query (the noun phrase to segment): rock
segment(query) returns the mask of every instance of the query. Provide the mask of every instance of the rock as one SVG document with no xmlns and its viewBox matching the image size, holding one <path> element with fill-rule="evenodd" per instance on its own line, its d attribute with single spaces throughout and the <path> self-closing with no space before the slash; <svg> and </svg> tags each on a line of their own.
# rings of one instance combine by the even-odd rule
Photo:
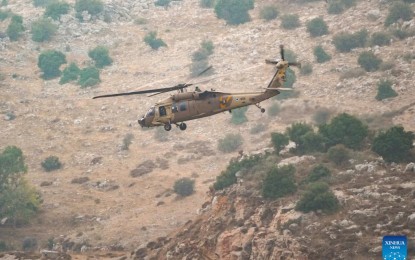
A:
<svg viewBox="0 0 415 260">
<path fill-rule="evenodd" d="M 376 9 L 374 9 L 367 12 L 367 18 L 373 21 L 374 21 L 380 18 L 381 17 L 381 13 L 380 10 Z"/>
<path fill-rule="evenodd" d="M 414 226 L 415 224 L 415 213 L 411 213 L 413 214 L 409 215 L 407 219 L 409 227 L 410 226 Z"/>
<path fill-rule="evenodd" d="M 0 224 L 3 225 L 7 222 L 8 218 L 6 217 L 5 217 L 1 219 Z"/>
<path fill-rule="evenodd" d="M 407 164 L 405 168 L 404 173 L 409 172 L 415 172 L 415 163 L 411 162 L 412 163 Z"/>
<path fill-rule="evenodd" d="M 296 156 L 285 159 L 280 162 L 277 166 L 280 167 L 286 165 L 291 165 L 289 164 L 296 165 L 301 163 L 314 162 L 316 158 L 313 156 L 305 155 L 303 156 Z"/>
</svg>

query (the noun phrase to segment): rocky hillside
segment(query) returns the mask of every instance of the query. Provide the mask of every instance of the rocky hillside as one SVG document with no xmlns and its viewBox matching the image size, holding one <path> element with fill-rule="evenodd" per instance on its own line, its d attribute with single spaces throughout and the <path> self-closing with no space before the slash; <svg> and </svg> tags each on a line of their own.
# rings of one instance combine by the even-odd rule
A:
<svg viewBox="0 0 415 260">
<path fill-rule="evenodd" d="M 348 235 L 351 242 L 366 241 L 383 232 L 406 231 L 406 226 L 395 229 L 392 214 L 400 214 L 397 221 L 408 221 L 410 207 L 395 212 L 393 201 L 382 203 L 389 198 L 399 198 L 410 203 L 410 174 L 383 164 L 376 165 L 376 171 L 362 174 L 355 172 L 351 178 L 356 182 L 338 184 L 335 188 L 345 201 L 353 198 L 357 203 L 347 206 L 336 216 L 301 215 L 292 210 L 293 198 L 273 203 L 245 195 L 252 192 L 243 185 L 205 197 L 209 187 L 235 154 L 218 152 L 217 141 L 229 133 L 240 132 L 244 140 L 241 149 L 248 153 L 261 150 L 270 145 L 270 132 L 283 131 L 288 124 L 299 121 L 313 122 L 313 117 L 321 108 L 327 108 L 331 113 L 346 112 L 362 117 L 375 128 L 382 128 L 395 124 L 402 124 L 406 130 L 415 130 L 413 97 L 415 77 L 414 35 L 402 40 L 394 36 L 390 45 L 357 48 L 348 53 L 339 53 L 331 41 L 338 32 L 355 32 L 365 27 L 370 33 L 400 28 L 410 31 L 415 29 L 414 21 L 399 21 L 388 29 L 383 26 L 391 3 L 382 0 L 360 1 L 340 14 L 328 14 L 326 1 L 255 1 L 255 8 L 250 11 L 251 22 L 232 27 L 216 17 L 212 8 L 200 8 L 198 0 L 173 1 L 168 8 L 155 6 L 153 1 L 104 1 L 104 12 L 94 17 L 84 13 L 80 23 L 73 8 L 57 22 L 58 30 L 51 40 L 41 43 L 31 41 L 30 24 L 43 15 L 44 7 L 34 7 L 31 1 L 11 0 L 1 10 L 8 10 L 23 17 L 24 33 L 18 41 L 11 41 L 4 33 L 0 33 L 0 114 L 0 150 L 12 144 L 23 150 L 28 168 L 27 180 L 42 194 L 43 204 L 38 216 L 27 225 L 17 228 L 2 224 L 0 228 L 0 240 L 8 242 L 11 248 L 20 249 L 24 238 L 31 237 L 38 241 L 36 249 L 46 248 L 50 240 L 55 249 L 89 252 L 100 250 L 131 250 L 145 244 L 133 254 L 139 258 L 144 254 L 164 257 L 191 254 L 208 257 L 237 255 L 287 254 L 294 258 L 309 254 L 329 256 L 335 251 L 322 245 L 328 241 L 333 245 Z M 313 71 L 310 75 L 298 75 L 294 89 L 300 93 L 299 97 L 282 101 L 269 100 L 261 104 L 267 109 L 278 102 L 281 110 L 277 116 L 262 114 L 254 106 L 247 111 L 248 123 L 236 126 L 231 123 L 229 113 L 190 122 L 185 133 L 174 129 L 170 132 L 137 129 L 136 119 L 161 97 L 140 96 L 93 100 L 92 96 L 155 87 L 165 87 L 188 81 L 192 56 L 204 39 L 212 41 L 215 48 L 209 60 L 215 72 L 210 81 L 200 84 L 200 88 L 239 92 L 257 90 L 266 86 L 274 72 L 272 67 L 264 65 L 264 59 L 278 57 L 280 44 L 297 54 L 299 61 L 312 63 Z M 59 79 L 43 80 L 36 62 L 41 51 L 55 49 L 65 53 L 68 62 L 76 62 L 81 68 L 91 64 L 87 51 L 103 44 L 109 49 L 114 64 L 101 70 L 101 82 L 98 86 L 82 89 L 76 84 L 59 85 Z M 298 14 L 301 26 L 293 30 L 281 29 L 281 19 L 266 21 L 260 17 L 260 9 L 269 4 L 276 4 L 280 14 Z M 358 55 L 365 50 L 371 50 L 387 64 L 384 69 L 350 76 L 350 70 L 358 68 Z M 190 177 L 196 180 L 194 195 L 183 199 L 176 197 L 171 188 L 179 177 Z M 312 38 L 306 28 L 307 21 L 321 16 L 328 25 L 329 34 Z M 376 101 L 377 83 L 382 79 L 389 79 L 399 96 L 381 101 Z M 372 239 L 366 251 L 362 245 L 353 244 L 354 251 L 347 251 L 350 247 L 339 249 L 347 259 L 349 255 L 376 256 L 378 243 Z M 59 156 L 64 168 L 53 172 L 45 172 L 39 163 L 50 155 Z M 167 46 L 154 51 L 143 41 L 145 34 L 155 30 Z M 315 62 L 313 48 L 320 44 L 333 58 L 322 64 Z M 270 240 L 278 235 L 269 231 L 274 227 L 282 234 L 275 241 L 278 245 L 287 242 L 280 253 L 272 250 L 266 239 Z M 373 223 L 365 223 L 379 212 L 386 212 L 391 219 L 382 218 Z M 133 142 L 127 151 L 122 149 L 124 137 L 133 134 Z M 186 223 L 186 227 L 175 238 L 165 236 Z M 199 248 L 190 250 L 187 243 L 177 243 L 178 248 L 173 248 L 173 241 L 190 241 Z M 5 32 L 10 22 L 9 18 L 0 21 L 0 32 Z M 251 130 L 261 123 L 265 130 L 251 135 Z M 369 228 L 370 233 L 360 233 L 354 226 Z M 280 218 L 294 221 L 287 227 L 276 222 L 287 223 Z M 314 239 L 312 234 L 317 230 L 322 237 Z M 203 213 L 197 211 L 206 200 Z M 373 176 L 373 184 L 369 184 L 367 176 Z M 160 236 L 166 238 L 150 243 Z M 359 199 L 365 193 L 368 199 Z M 262 239 L 255 244 L 253 238 Z M 265 220 L 260 218 L 267 211 Z M 305 234 L 303 241 L 298 234 Z"/>
</svg>

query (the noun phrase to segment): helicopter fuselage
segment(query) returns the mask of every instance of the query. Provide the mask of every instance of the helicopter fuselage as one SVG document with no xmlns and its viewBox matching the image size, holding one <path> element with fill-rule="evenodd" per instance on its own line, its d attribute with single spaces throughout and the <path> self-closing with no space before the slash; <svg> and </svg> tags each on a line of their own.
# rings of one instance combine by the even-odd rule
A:
<svg viewBox="0 0 415 260">
<path fill-rule="evenodd" d="M 262 92 L 240 93 L 229 93 L 213 91 L 208 91 L 198 92 L 198 91 L 178 93 L 173 95 L 168 98 L 157 103 L 137 122 L 143 127 L 150 127 L 163 125 L 180 124 L 182 130 L 183 122 L 209 116 L 226 111 L 231 111 L 234 109 L 250 105 L 258 105 L 260 102 L 270 98 L 281 93 L 276 89 L 268 89 Z"/>
</svg>

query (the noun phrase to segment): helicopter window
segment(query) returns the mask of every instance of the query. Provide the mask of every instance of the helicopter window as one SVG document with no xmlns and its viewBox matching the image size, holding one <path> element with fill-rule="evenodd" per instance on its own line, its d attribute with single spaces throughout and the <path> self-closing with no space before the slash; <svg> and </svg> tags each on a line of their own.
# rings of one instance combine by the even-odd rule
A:
<svg viewBox="0 0 415 260">
<path fill-rule="evenodd" d="M 177 104 L 173 104 L 172 107 L 172 112 L 174 113 L 178 112 L 178 109 Z"/>
<path fill-rule="evenodd" d="M 187 109 L 187 105 L 186 102 L 181 102 L 183 103 L 180 103 L 179 107 L 180 111 L 185 111 Z"/>
<path fill-rule="evenodd" d="M 154 111 L 155 113 L 154 107 L 153 107 L 149 109 L 145 116 L 147 117 L 148 116 L 154 116 Z"/>
<path fill-rule="evenodd" d="M 166 114 L 166 108 L 164 106 L 160 106 L 159 108 L 159 112 L 160 116 L 165 116 Z"/>
</svg>

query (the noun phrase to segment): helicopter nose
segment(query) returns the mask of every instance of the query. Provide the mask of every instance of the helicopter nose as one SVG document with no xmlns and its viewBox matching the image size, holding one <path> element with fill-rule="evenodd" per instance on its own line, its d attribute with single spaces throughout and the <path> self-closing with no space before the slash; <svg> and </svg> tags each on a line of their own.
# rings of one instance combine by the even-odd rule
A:
<svg viewBox="0 0 415 260">
<path fill-rule="evenodd" d="M 142 118 L 138 120 L 139 125 L 142 127 L 146 126 L 145 125 L 145 119 L 143 116 Z"/>
</svg>

